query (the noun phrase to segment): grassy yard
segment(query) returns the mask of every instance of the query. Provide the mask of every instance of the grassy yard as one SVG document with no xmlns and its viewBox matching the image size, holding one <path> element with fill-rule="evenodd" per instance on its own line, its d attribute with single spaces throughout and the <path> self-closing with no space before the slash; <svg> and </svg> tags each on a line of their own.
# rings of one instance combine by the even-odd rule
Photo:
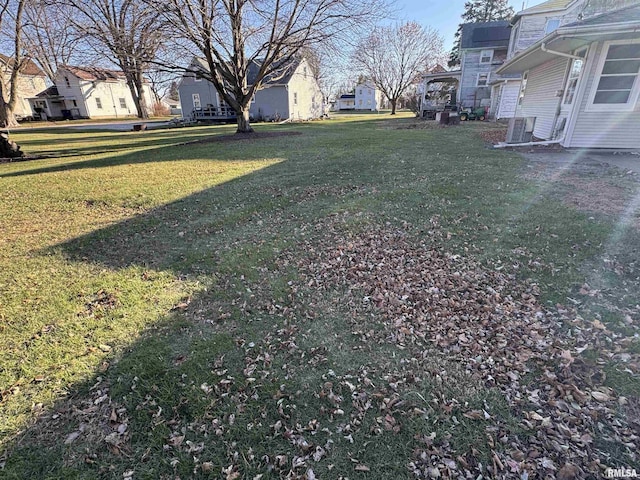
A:
<svg viewBox="0 0 640 480">
<path fill-rule="evenodd" d="M 588 478 L 610 467 L 640 468 L 639 276 L 640 226 L 632 201 L 640 192 L 638 180 L 613 169 L 537 174 L 516 153 L 487 149 L 478 133 L 493 126 L 469 123 L 456 128 L 430 127 L 407 116 L 351 115 L 335 120 L 288 126 L 258 125 L 258 131 L 275 133 L 252 140 L 228 140 L 231 125 L 120 133 L 50 129 L 13 134 L 24 151 L 48 158 L 0 166 L 0 478 L 116 479 L 235 478 L 478 478 Z M 590 210 L 574 198 L 576 184 L 597 197 L 604 181 L 619 193 L 622 211 Z"/>
</svg>

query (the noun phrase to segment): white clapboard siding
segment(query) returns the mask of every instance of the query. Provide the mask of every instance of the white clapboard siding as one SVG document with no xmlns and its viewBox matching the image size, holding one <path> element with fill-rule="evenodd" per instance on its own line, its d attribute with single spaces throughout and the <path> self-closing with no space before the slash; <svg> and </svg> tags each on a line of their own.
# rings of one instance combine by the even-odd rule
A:
<svg viewBox="0 0 640 480">
<path fill-rule="evenodd" d="M 517 116 L 528 117 L 536 117 L 534 133 L 535 137 L 546 140 L 551 139 L 554 122 L 560 99 L 555 93 L 563 88 L 568 59 L 562 57 L 558 57 L 529 71 L 528 81 L 522 105 L 518 108 Z"/>
<path fill-rule="evenodd" d="M 619 112 L 611 111 L 603 111 L 589 112 L 585 111 L 592 90 L 598 74 L 599 59 L 603 52 L 603 44 L 599 43 L 595 51 L 595 60 L 591 65 L 591 70 L 584 73 L 587 84 L 581 102 L 579 111 L 576 117 L 574 131 L 566 146 L 573 147 L 616 148 L 640 148 L 640 111 L 637 104 L 634 111 Z"/>
</svg>

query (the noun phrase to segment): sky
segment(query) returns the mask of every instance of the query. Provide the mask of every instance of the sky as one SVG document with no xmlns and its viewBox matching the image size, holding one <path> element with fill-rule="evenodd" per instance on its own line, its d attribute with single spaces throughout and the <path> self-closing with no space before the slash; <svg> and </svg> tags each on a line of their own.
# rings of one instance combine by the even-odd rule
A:
<svg viewBox="0 0 640 480">
<path fill-rule="evenodd" d="M 396 0 L 396 4 L 400 11 L 398 14 L 403 20 L 413 20 L 425 26 L 430 26 L 438 30 L 443 37 L 445 42 L 445 51 L 449 51 L 452 47 L 455 32 L 460 21 L 460 15 L 463 13 L 465 0 Z M 509 0 L 509 4 L 513 7 L 516 12 L 521 11 L 524 3 L 526 8 L 542 3 L 543 0 Z"/>
</svg>

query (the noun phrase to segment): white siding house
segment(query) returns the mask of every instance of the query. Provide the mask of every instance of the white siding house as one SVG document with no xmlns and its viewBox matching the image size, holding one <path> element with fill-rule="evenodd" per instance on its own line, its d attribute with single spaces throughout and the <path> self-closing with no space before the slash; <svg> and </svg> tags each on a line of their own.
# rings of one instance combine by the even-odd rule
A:
<svg viewBox="0 0 640 480">
<path fill-rule="evenodd" d="M 282 69 L 281 74 L 269 76 L 263 82 L 263 87 L 256 92 L 250 107 L 250 115 L 255 120 L 306 120 L 320 117 L 323 113 L 323 99 L 321 91 L 308 63 L 304 58 L 292 62 Z M 192 73 L 186 73 L 181 80 L 178 88 L 183 118 L 195 120 L 235 120 L 236 114 L 223 100 L 211 82 Z M 190 71 L 209 71 L 206 63 L 203 59 L 193 58 Z M 250 83 L 257 73 L 259 66 L 251 63 L 249 71 Z"/>
<path fill-rule="evenodd" d="M 46 75 L 32 60 L 28 60 L 22 68 L 18 76 L 17 84 L 18 90 L 16 106 L 13 113 L 19 118 L 29 117 L 33 117 L 35 113 L 28 100 L 31 97 L 42 91 L 46 88 Z M 0 54 L 0 72 L 4 88 L 3 92 L 9 92 L 8 85 L 14 63 L 14 59 Z"/>
<path fill-rule="evenodd" d="M 556 141 L 565 147 L 640 148 L 640 106 L 637 101 L 640 94 L 640 4 L 634 1 L 630 6 L 614 9 L 609 1 L 609 12 L 588 16 L 587 13 L 597 13 L 598 2 L 572 1 L 558 27 L 521 51 L 514 49 L 515 54 L 499 69 L 499 73 L 523 75 L 515 116 L 535 118 L 534 138 L 550 141 Z M 573 14 L 582 19 L 562 25 L 564 19 Z M 512 44 L 517 44 L 516 39 L 512 38 Z M 621 1 L 618 6 L 629 2 Z"/>
<path fill-rule="evenodd" d="M 95 67 L 62 66 L 56 73 L 55 85 L 28 100 L 36 108 L 43 111 L 48 118 L 122 118 L 136 116 L 137 112 L 131 93 L 122 72 Z M 144 92 L 147 108 L 151 107 L 153 99 L 150 87 L 145 84 Z"/>
<path fill-rule="evenodd" d="M 361 110 L 376 111 L 380 109 L 382 105 L 382 93 L 370 82 L 365 82 L 355 86 L 355 102 L 354 106 L 356 110 Z"/>
</svg>

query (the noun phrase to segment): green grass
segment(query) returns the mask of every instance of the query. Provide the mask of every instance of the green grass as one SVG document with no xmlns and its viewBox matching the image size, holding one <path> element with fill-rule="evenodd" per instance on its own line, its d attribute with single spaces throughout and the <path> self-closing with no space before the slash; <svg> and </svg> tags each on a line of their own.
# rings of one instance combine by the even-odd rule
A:
<svg viewBox="0 0 640 480">
<path fill-rule="evenodd" d="M 424 414 L 398 413 L 399 433 L 370 434 L 377 424 L 375 409 L 366 412 L 352 442 L 332 432 L 356 411 L 347 386 L 336 384 L 334 388 L 343 398 L 344 417 L 333 415 L 320 391 L 333 374 L 357 376 L 363 366 L 375 373 L 396 369 L 409 353 L 387 346 L 361 348 L 362 340 L 351 332 L 356 321 L 375 329 L 375 318 L 352 319 L 339 305 L 340 292 L 313 301 L 322 307 L 311 316 L 303 307 L 294 309 L 291 286 L 298 276 L 295 266 L 278 263 L 283 250 L 296 250 L 299 239 L 314 234 L 307 228 L 335 214 L 343 215 L 352 231 L 374 224 L 408 222 L 417 238 L 437 225 L 449 234 L 446 248 L 513 271 L 540 284 L 545 303 L 566 303 L 568 294 L 598 267 L 614 223 L 594 220 L 548 196 L 540 196 L 541 186 L 518 178 L 523 161 L 513 153 L 485 149 L 476 134 L 481 123 L 446 129 L 397 129 L 412 120 L 402 115 L 395 119 L 374 115 L 346 115 L 337 120 L 285 126 L 259 125 L 261 131 L 296 131 L 301 135 L 272 137 L 251 141 L 181 144 L 233 131 L 231 126 L 185 128 L 137 133 L 81 132 L 58 129 L 17 132 L 13 136 L 26 152 L 52 157 L 0 166 L 0 389 L 0 458 L 6 478 L 123 478 L 124 471 L 135 470 L 135 478 L 220 477 L 227 466 L 236 464 L 243 479 L 265 472 L 274 477 L 286 474 L 286 468 L 267 469 L 277 455 L 286 455 L 289 465 L 296 454 L 286 437 L 274 435 L 272 425 L 284 417 L 290 427 L 316 420 L 322 425 L 313 438 L 314 445 L 335 444 L 314 468 L 319 478 L 404 478 L 417 437 L 434 432 L 438 439 L 446 438 L 459 455 L 476 448 L 485 459 L 490 455 L 482 422 L 466 419 L 456 423 L 423 401 L 443 393 L 477 409 L 488 403 L 507 425 L 518 423 L 498 392 L 480 385 L 445 359 L 434 360 L 451 372 L 452 384 L 442 386 L 427 379 L 418 386 L 404 385 L 397 395 Z M 126 441 L 118 450 L 105 445 L 110 412 L 120 409 L 128 427 Z M 637 378 L 632 384 L 614 364 L 608 366 L 610 386 L 637 397 Z M 244 373 L 248 359 L 268 353 L 272 361 L 259 360 L 254 383 Z M 622 282 L 636 289 L 633 277 L 601 275 L 613 290 Z M 637 236 L 627 234 L 616 247 L 623 251 L 640 247 Z M 109 405 L 95 402 L 97 385 L 108 385 Z M 84 432 L 67 446 L 65 438 L 85 424 Z M 295 330 L 296 348 L 285 343 L 291 329 Z M 234 382 L 229 391 L 218 383 L 229 376 Z M 370 466 L 370 473 L 353 471 L 356 463 Z M 178 447 L 167 443 L 175 435 L 185 437 Z M 216 434 L 216 421 L 226 426 L 223 435 Z M 278 412 L 276 398 L 284 399 Z"/>
</svg>

